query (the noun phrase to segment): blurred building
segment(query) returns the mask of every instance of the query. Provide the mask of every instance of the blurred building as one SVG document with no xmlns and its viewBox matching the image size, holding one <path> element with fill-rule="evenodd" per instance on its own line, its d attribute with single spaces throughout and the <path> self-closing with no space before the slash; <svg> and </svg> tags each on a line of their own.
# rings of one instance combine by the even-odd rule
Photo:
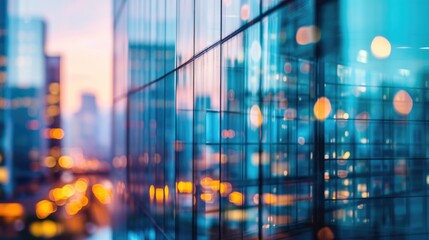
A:
<svg viewBox="0 0 429 240">
<path fill-rule="evenodd" d="M 12 157 L 12 176 L 15 193 L 19 195 L 37 191 L 37 182 L 42 180 L 44 175 L 43 160 L 46 153 L 46 141 L 43 133 L 45 128 L 45 90 L 46 76 L 45 53 L 45 24 L 41 19 L 33 18 L 22 18 L 12 17 L 9 19 L 8 44 L 8 85 L 10 89 L 9 105 L 8 105 L 11 117 L 12 125 L 11 129 L 12 133 L 11 145 Z"/>
<path fill-rule="evenodd" d="M 10 173 L 11 165 L 11 151 L 10 146 L 11 128 L 10 124 L 11 124 L 7 109 L 7 86 L 6 82 L 7 70 L 7 45 L 8 11 L 7 13 L 8 6 L 6 0 L 2 0 L 0 3 L 0 199 L 1 199 L 11 194 L 11 183 L 10 179 L 11 171 Z"/>
<path fill-rule="evenodd" d="M 424 26 L 429 3 L 402 1 L 293 0 L 263 1 L 186 1 L 166 0 L 160 1 L 116 0 L 114 4 L 114 66 L 113 161 L 115 181 L 114 237 L 118 239 L 421 239 L 428 239 L 429 205 L 427 198 L 429 183 L 428 115 L 425 110 L 429 101 L 428 53 L 429 32 Z"/>
<path fill-rule="evenodd" d="M 100 145 L 98 140 L 99 132 L 99 112 L 96 101 L 96 96 L 91 93 L 84 93 L 81 97 L 81 106 L 79 110 L 75 114 L 73 117 L 73 121 L 72 126 L 73 132 L 69 133 L 72 135 L 72 147 L 77 148 L 82 150 L 83 154 L 86 158 L 98 158 L 100 154 Z"/>
<path fill-rule="evenodd" d="M 46 156 L 44 160 L 44 165 L 53 169 L 61 155 L 62 140 L 64 136 L 64 132 L 62 128 L 61 119 L 61 72 L 61 57 L 57 56 L 46 56 L 46 83 L 45 90 L 46 94 L 45 99 L 46 106 L 45 113 L 46 128 L 44 130 L 44 135 L 47 140 L 47 152 Z"/>
</svg>

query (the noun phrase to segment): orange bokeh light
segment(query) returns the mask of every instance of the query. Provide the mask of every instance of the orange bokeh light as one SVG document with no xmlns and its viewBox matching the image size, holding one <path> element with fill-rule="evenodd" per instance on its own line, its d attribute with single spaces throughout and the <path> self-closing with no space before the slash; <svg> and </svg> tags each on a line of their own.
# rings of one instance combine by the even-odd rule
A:
<svg viewBox="0 0 429 240">
<path fill-rule="evenodd" d="M 324 120 L 328 117 L 332 110 L 331 104 L 328 98 L 324 97 L 320 97 L 316 102 L 314 106 L 314 114 L 317 120 Z"/>
<path fill-rule="evenodd" d="M 413 101 L 411 97 L 406 91 L 402 90 L 399 90 L 394 97 L 393 101 L 393 105 L 396 112 L 402 115 L 408 115 L 411 111 L 413 107 Z"/>
</svg>

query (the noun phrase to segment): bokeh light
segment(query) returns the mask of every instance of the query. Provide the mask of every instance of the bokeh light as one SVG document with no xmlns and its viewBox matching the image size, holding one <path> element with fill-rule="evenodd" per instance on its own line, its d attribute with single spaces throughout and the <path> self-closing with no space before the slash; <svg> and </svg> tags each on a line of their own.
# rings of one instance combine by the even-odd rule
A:
<svg viewBox="0 0 429 240">
<path fill-rule="evenodd" d="M 331 104 L 328 98 L 324 97 L 322 97 L 318 99 L 314 105 L 313 112 L 314 110 L 314 114 L 317 120 L 324 120 L 328 117 L 332 110 Z"/>
<path fill-rule="evenodd" d="M 383 59 L 389 57 L 391 53 L 391 45 L 389 41 L 384 37 L 380 36 L 376 36 L 372 41 L 371 46 L 371 51 L 375 58 Z"/>
<path fill-rule="evenodd" d="M 402 115 L 408 115 L 411 111 L 413 107 L 413 101 L 410 95 L 404 90 L 399 90 L 395 95 L 393 101 L 393 105 L 396 112 Z"/>
<path fill-rule="evenodd" d="M 299 28 L 296 34 L 296 42 L 300 45 L 307 45 L 312 43 L 316 43 L 320 40 L 321 36 L 321 34 L 319 28 L 315 26 L 304 26 Z"/>
<path fill-rule="evenodd" d="M 263 121 L 262 113 L 258 105 L 253 105 L 250 111 L 250 122 L 253 126 L 258 128 L 259 127 L 262 125 Z"/>
</svg>

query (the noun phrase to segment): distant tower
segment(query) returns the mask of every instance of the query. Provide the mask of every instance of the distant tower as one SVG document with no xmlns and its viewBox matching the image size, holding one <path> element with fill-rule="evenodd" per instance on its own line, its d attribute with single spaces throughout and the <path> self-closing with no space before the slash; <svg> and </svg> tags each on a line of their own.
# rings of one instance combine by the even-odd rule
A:
<svg viewBox="0 0 429 240">
<path fill-rule="evenodd" d="M 99 152 L 98 129 L 98 109 L 95 95 L 88 93 L 83 93 L 82 96 L 81 106 L 78 112 L 74 115 L 73 129 L 74 133 L 73 146 L 82 149 L 83 153 L 87 157 L 98 157 L 100 153 Z"/>
</svg>

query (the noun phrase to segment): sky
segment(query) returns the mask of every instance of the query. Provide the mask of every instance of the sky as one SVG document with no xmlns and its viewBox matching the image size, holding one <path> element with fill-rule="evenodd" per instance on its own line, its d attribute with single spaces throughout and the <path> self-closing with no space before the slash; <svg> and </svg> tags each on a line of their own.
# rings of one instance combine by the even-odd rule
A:
<svg viewBox="0 0 429 240">
<path fill-rule="evenodd" d="M 46 50 L 49 55 L 61 55 L 62 59 L 62 90 L 62 110 L 64 115 L 71 115 L 79 109 L 80 105 L 80 95 L 85 92 L 90 92 L 96 94 L 98 106 L 103 109 L 109 109 L 111 105 L 112 93 L 112 13 L 110 0 L 20 0 L 14 1 L 13 11 L 22 16 L 29 17 L 41 17 L 47 22 L 47 43 Z"/>
</svg>

